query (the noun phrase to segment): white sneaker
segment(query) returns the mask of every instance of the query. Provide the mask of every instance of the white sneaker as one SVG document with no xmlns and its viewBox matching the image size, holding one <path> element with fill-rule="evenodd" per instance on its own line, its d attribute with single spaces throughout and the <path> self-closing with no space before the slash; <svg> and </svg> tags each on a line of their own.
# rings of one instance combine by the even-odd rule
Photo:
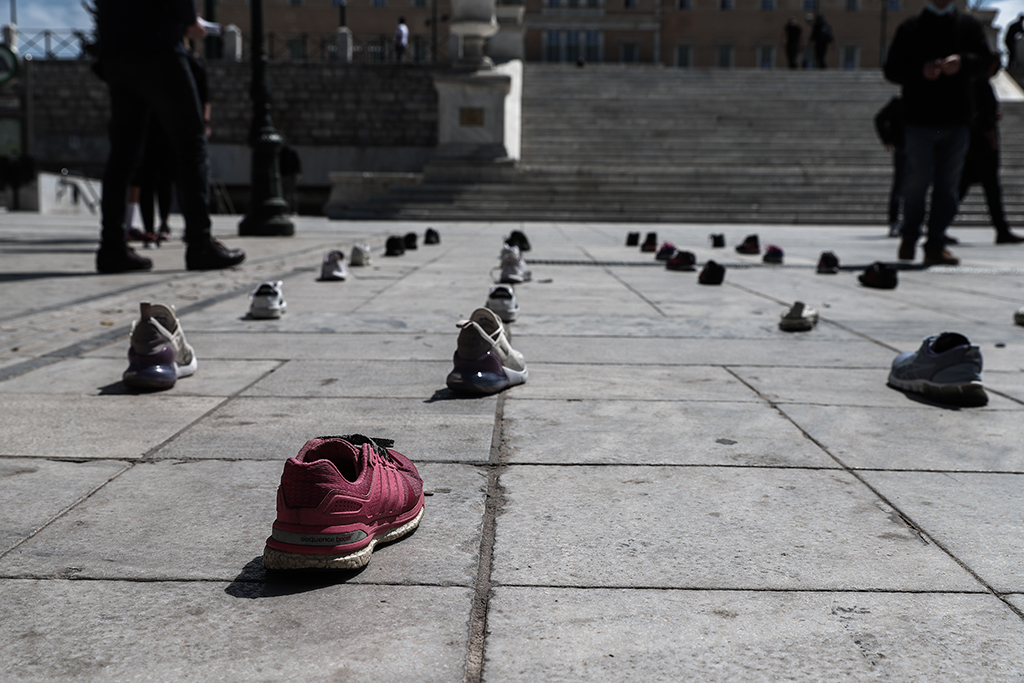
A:
<svg viewBox="0 0 1024 683">
<path fill-rule="evenodd" d="M 531 280 L 532 272 L 527 266 L 525 261 L 522 256 L 518 247 L 505 243 L 502 248 L 501 255 L 501 273 L 499 282 L 506 283 L 519 283 Z"/>
<path fill-rule="evenodd" d="M 344 260 L 344 254 L 340 251 L 334 250 L 325 254 L 322 265 L 321 276 L 320 280 L 329 281 L 342 281 L 346 280 L 348 272 Z"/>
<path fill-rule="evenodd" d="M 1014 318 L 1014 322 L 1019 325 L 1024 325 L 1024 306 L 1015 312 Z"/>
<path fill-rule="evenodd" d="M 279 318 L 286 311 L 287 305 L 284 299 L 282 289 L 283 281 L 270 282 L 261 282 L 250 295 L 251 302 L 249 311 L 250 317 L 261 319 Z"/>
<path fill-rule="evenodd" d="M 447 377 L 446 384 L 455 393 L 483 395 L 495 393 L 508 387 L 524 383 L 529 376 L 522 354 L 511 347 L 505 335 L 501 321 L 495 313 L 486 308 L 477 308 L 468 320 L 460 321 L 457 325 L 460 329 L 456 351 L 453 358 L 454 367 Z"/>
<path fill-rule="evenodd" d="M 813 308 L 800 301 L 796 301 L 793 306 L 782 314 L 779 325 L 782 330 L 787 331 L 807 331 L 812 329 L 818 322 L 818 312 Z"/>
<path fill-rule="evenodd" d="M 357 244 L 353 246 L 349 261 L 352 266 L 368 266 L 371 262 L 371 252 L 369 244 Z"/>
<path fill-rule="evenodd" d="M 193 375 L 197 367 L 197 359 L 192 346 L 186 341 L 183 330 L 176 317 L 173 306 L 143 302 L 140 306 L 140 318 L 133 322 L 130 336 L 129 367 L 123 374 L 123 382 L 127 387 L 135 389 L 165 389 L 173 387 L 176 379 Z"/>
<path fill-rule="evenodd" d="M 528 373 L 523 355 L 509 344 L 504 327 L 499 317 L 489 309 L 481 307 L 476 309 L 471 315 L 469 320 L 457 323 L 457 327 L 475 326 L 489 339 L 497 356 L 505 370 L 509 375 L 510 385 L 520 384 L 526 381 Z"/>
<path fill-rule="evenodd" d="M 491 287 L 489 293 L 485 306 L 496 313 L 505 324 L 516 320 L 519 311 L 519 307 L 512 287 L 507 284 L 496 284 Z"/>
</svg>

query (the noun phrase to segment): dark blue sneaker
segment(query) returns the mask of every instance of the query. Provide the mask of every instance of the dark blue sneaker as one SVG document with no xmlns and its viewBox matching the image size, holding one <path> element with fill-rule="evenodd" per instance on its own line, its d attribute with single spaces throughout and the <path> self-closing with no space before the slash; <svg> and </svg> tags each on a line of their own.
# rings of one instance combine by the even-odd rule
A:
<svg viewBox="0 0 1024 683">
<path fill-rule="evenodd" d="M 906 391 L 919 393 L 935 401 L 959 405 L 980 406 L 987 404 L 988 398 L 981 383 L 982 357 L 979 347 L 971 344 L 965 336 L 951 332 L 945 332 L 925 338 L 919 350 L 901 353 L 894 359 L 888 379 L 889 385 Z"/>
</svg>

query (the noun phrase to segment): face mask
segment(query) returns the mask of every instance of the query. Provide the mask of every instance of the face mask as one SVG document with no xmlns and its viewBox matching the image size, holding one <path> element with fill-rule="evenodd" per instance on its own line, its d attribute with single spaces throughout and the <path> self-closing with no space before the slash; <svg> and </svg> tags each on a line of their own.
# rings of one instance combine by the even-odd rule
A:
<svg viewBox="0 0 1024 683">
<path fill-rule="evenodd" d="M 935 6 L 932 2 L 928 2 L 925 8 L 927 10 L 934 14 L 941 16 L 951 13 L 955 8 L 954 3 L 950 2 L 946 7 L 941 9 Z"/>
</svg>

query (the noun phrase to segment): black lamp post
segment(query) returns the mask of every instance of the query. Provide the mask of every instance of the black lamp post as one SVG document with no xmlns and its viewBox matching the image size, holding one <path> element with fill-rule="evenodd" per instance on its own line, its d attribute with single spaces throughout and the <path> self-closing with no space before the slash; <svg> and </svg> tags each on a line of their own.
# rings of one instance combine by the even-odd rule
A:
<svg viewBox="0 0 1024 683">
<path fill-rule="evenodd" d="M 253 117 L 250 132 L 250 143 L 252 151 L 251 187 L 247 214 L 239 224 L 238 231 L 240 236 L 294 236 L 294 225 L 288 216 L 288 205 L 282 197 L 278 158 L 283 141 L 270 119 L 269 92 L 266 76 L 266 56 L 264 41 L 263 0 L 251 0 L 251 53 L 252 79 L 250 92 L 253 106 Z"/>
</svg>

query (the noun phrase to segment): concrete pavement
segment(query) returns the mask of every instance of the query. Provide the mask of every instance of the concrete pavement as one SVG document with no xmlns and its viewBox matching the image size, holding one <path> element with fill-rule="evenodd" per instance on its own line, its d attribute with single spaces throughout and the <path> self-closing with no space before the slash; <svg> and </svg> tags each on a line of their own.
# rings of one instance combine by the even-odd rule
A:
<svg viewBox="0 0 1024 683">
<path fill-rule="evenodd" d="M 813 271 L 820 251 L 834 250 L 845 268 L 896 257 L 884 228 L 536 223 L 361 223 L 299 218 L 295 238 L 233 238 L 237 218 L 217 217 L 215 232 L 250 258 L 230 272 L 187 273 L 180 241 L 146 252 L 157 264 L 149 274 L 95 275 L 96 219 L 0 215 L 0 681 L 246 681 L 939 680 L 1022 681 L 1024 672 L 1024 329 L 1011 320 L 1024 301 L 1024 247 L 995 247 L 991 230 L 960 229 L 962 269 L 903 270 L 896 291 L 863 289 L 850 269 L 829 277 Z M 402 541 L 378 548 L 366 570 L 325 577 L 266 576 L 261 557 L 283 462 L 314 435 L 352 432 L 386 436 L 419 465 L 429 495 L 421 528 Z M 530 237 L 534 281 L 515 288 L 522 312 L 510 333 L 530 368 L 529 382 L 492 397 L 460 400 L 445 390 L 459 320 L 484 302 L 503 235 L 518 227 Z M 891 358 L 941 330 L 960 331 L 983 348 L 988 407 L 952 409 L 885 387 Z M 143 300 L 173 303 L 199 359 L 198 372 L 164 393 L 133 395 L 121 386 L 129 325 Z M 694 273 L 669 272 L 624 242 L 628 230 L 648 231 L 728 266 L 722 287 L 699 286 Z M 374 245 L 373 264 L 342 282 L 316 282 L 323 252 L 359 241 Z M 247 320 L 248 291 L 263 279 L 282 279 L 289 310 L 280 321 Z M 797 298 L 819 309 L 823 320 L 811 333 L 781 333 L 777 316 Z M 786 249 L 784 266 L 767 266 L 732 249 L 750 232 Z M 419 233 L 421 247 L 397 259 L 381 255 L 387 234 Z M 441 245 L 421 245 L 426 226 L 439 229 Z M 725 232 L 727 249 L 710 249 L 708 233 Z"/>
</svg>

